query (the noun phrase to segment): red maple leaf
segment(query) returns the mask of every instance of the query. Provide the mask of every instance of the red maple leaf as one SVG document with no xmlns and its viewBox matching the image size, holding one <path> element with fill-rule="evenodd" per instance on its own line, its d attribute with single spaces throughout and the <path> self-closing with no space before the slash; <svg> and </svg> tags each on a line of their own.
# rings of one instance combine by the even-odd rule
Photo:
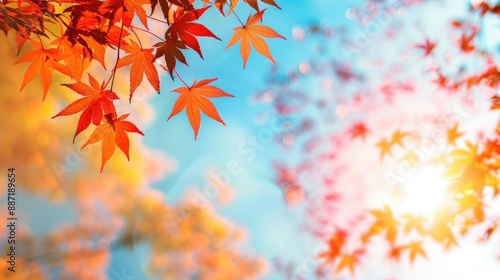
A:
<svg viewBox="0 0 500 280">
<path fill-rule="evenodd" d="M 426 57 L 430 55 L 433 51 L 437 44 L 437 42 L 431 42 L 427 37 L 425 41 L 423 44 L 419 44 L 415 46 L 416 48 L 421 49 L 424 51 L 424 57 Z"/>
<path fill-rule="evenodd" d="M 89 80 L 91 87 L 83 83 L 67 84 L 63 84 L 77 93 L 84 96 L 84 97 L 73 102 L 52 118 L 70 115 L 83 111 L 80 116 L 77 128 L 73 140 L 74 141 L 77 135 L 87 128 L 91 122 L 95 125 L 100 125 L 104 115 L 111 114 L 116 116 L 116 110 L 112 101 L 120 98 L 113 92 L 104 89 L 105 85 L 104 81 L 100 87 L 98 83 L 89 73 Z"/>
<path fill-rule="evenodd" d="M 203 8 L 195 10 L 189 11 L 182 9 L 177 9 L 174 14 L 173 18 L 174 18 L 172 25 L 168 29 L 165 34 L 165 36 L 170 36 L 175 40 L 179 39 L 184 42 L 186 46 L 194 50 L 198 53 L 201 58 L 203 58 L 199 43 L 195 36 L 211 37 L 221 41 L 221 39 L 211 32 L 211 31 L 201 24 L 192 22 L 199 19 L 209 7 L 209 6 Z"/>
<path fill-rule="evenodd" d="M 364 141 L 366 136 L 369 132 L 369 130 L 366 125 L 362 122 L 357 122 L 359 123 L 354 124 L 348 131 L 352 140 L 357 139 L 355 138 L 360 138 Z"/>
</svg>

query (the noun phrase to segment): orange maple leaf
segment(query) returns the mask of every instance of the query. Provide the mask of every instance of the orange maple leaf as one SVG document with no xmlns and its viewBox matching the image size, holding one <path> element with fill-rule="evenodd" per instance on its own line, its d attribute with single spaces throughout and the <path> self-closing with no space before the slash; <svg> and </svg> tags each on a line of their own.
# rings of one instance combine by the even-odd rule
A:
<svg viewBox="0 0 500 280">
<path fill-rule="evenodd" d="M 456 124 L 451 128 L 447 130 L 447 132 L 446 136 L 448 144 L 454 146 L 457 139 L 464 135 L 464 133 L 458 131 L 458 123 L 454 123 Z"/>
<path fill-rule="evenodd" d="M 67 67 L 70 71 L 70 76 L 78 82 L 80 82 L 82 75 L 84 71 L 88 66 L 90 62 L 90 57 L 85 57 L 84 52 L 84 47 L 78 44 L 72 44 L 69 40 L 68 42 L 68 37 L 62 37 L 54 40 L 51 44 L 53 45 L 57 45 L 57 49 L 64 58 L 64 62 Z"/>
<path fill-rule="evenodd" d="M 408 214 L 403 214 L 402 216 L 406 221 L 404 228 L 405 235 L 406 233 L 407 235 L 410 231 L 415 230 L 421 234 L 424 234 L 424 227 L 423 225 L 425 221 L 424 217 L 419 215 L 415 215 L 407 213 Z"/>
<path fill-rule="evenodd" d="M 376 220 L 372 225 L 367 233 L 365 233 L 363 238 L 364 244 L 368 241 L 370 237 L 379 234 L 385 230 L 386 234 L 385 238 L 392 244 L 394 244 L 396 240 L 397 236 L 397 227 L 399 223 L 393 214 L 392 210 L 386 205 L 384 205 L 384 210 L 371 210 L 370 213 L 375 216 Z"/>
<path fill-rule="evenodd" d="M 233 95 L 229 94 L 214 86 L 209 86 L 209 84 L 218 79 L 214 78 L 212 79 L 205 79 L 198 82 L 194 81 L 192 85 L 175 89 L 172 91 L 179 93 L 180 95 L 176 101 L 170 115 L 167 120 L 168 120 L 179 113 L 185 108 L 190 123 L 194 131 L 195 139 L 197 137 L 201 121 L 201 117 L 200 110 L 211 118 L 225 125 L 224 121 L 220 117 L 216 108 L 208 98 L 227 97 L 234 97 Z"/>
<path fill-rule="evenodd" d="M 390 143 L 391 146 L 395 145 L 399 145 L 402 147 L 404 146 L 403 139 L 406 137 L 411 135 L 410 133 L 402 132 L 398 129 L 393 134 L 391 138 Z"/>
<path fill-rule="evenodd" d="M 92 121 L 95 126 L 100 125 L 103 117 L 103 115 L 111 114 L 116 116 L 116 110 L 113 104 L 113 100 L 120 99 L 115 93 L 108 90 L 104 90 L 105 85 L 104 81 L 99 87 L 98 81 L 89 74 L 89 80 L 91 87 L 83 83 L 67 84 L 63 84 L 77 93 L 84 96 L 84 97 L 73 102 L 52 118 L 71 115 L 82 111 L 73 140 L 73 142 L 77 135 L 88 127 Z"/>
<path fill-rule="evenodd" d="M 411 242 L 411 243 L 405 246 L 404 247 L 404 248 L 409 250 L 409 256 L 410 262 L 412 265 L 417 255 L 421 255 L 422 257 L 427 258 L 427 257 L 426 253 L 422 247 L 422 246 L 421 242 Z"/>
<path fill-rule="evenodd" d="M 32 62 L 26 71 L 24 75 L 22 84 L 20 90 L 22 91 L 26 85 L 32 81 L 40 73 L 42 83 L 43 91 L 43 99 L 45 99 L 47 93 L 51 85 L 52 79 L 52 73 L 54 69 L 64 74 L 68 75 L 69 71 L 67 67 L 56 62 L 62 58 L 61 54 L 55 49 L 44 49 L 40 43 L 33 41 L 32 43 L 35 49 L 27 53 L 20 59 L 14 64 L 17 64 L 23 62 Z"/>
<path fill-rule="evenodd" d="M 342 271 L 342 270 L 346 268 L 350 271 L 351 275 L 354 275 L 355 271 L 355 265 L 359 263 L 359 259 L 357 254 L 355 253 L 351 255 L 347 254 L 340 256 L 340 260 L 338 264 L 336 269 L 336 273 L 338 273 Z"/>
<path fill-rule="evenodd" d="M 115 0 L 107 0 L 100 6 L 99 10 L 102 14 L 107 15 L 111 19 L 113 23 L 123 20 L 123 22 L 126 27 L 130 27 L 131 24 L 135 14 L 144 26 L 148 29 L 147 15 L 142 5 L 151 4 L 151 2 L 147 0 L 127 0 L 123 1 Z"/>
<path fill-rule="evenodd" d="M 259 11 L 258 1 L 256 0 L 244 0 L 244 2 L 245 2 L 257 11 Z M 262 2 L 275 7 L 279 9 L 281 9 L 276 3 L 274 0 L 261 0 Z"/>
<path fill-rule="evenodd" d="M 376 143 L 376 146 L 380 148 L 380 160 L 383 160 L 386 154 L 391 155 L 391 150 L 392 144 L 384 138 L 380 141 Z"/>
<path fill-rule="evenodd" d="M 96 128 L 81 149 L 90 144 L 93 144 L 102 140 L 102 156 L 101 173 L 106 162 L 110 159 L 114 152 L 116 146 L 118 146 L 126 156 L 129 161 L 129 140 L 126 132 L 132 132 L 144 135 L 133 123 L 125 120 L 129 114 L 122 115 L 118 118 L 114 117 L 114 119 L 111 114 L 106 115 L 107 122 L 100 125 Z"/>
<path fill-rule="evenodd" d="M 228 15 L 230 15 L 236 6 L 238 4 L 239 0 L 214 0 L 214 4 L 221 14 L 224 15 L 224 6 L 228 3 L 226 2 L 230 2 L 229 8 Z M 207 1 L 207 0 L 204 0 L 206 5 Z"/>
<path fill-rule="evenodd" d="M 450 207 L 444 207 L 434 214 L 434 215 L 431 227 L 427 232 L 429 236 L 433 238 L 437 242 L 443 244 L 445 250 L 449 249 L 452 245 L 458 245 L 454 235 L 449 225 L 450 221 L 456 217 L 456 212 L 452 211 Z"/>
<path fill-rule="evenodd" d="M 275 63 L 275 61 L 271 54 L 269 47 L 262 37 L 269 38 L 278 38 L 287 39 L 282 36 L 269 27 L 264 25 L 256 25 L 260 21 L 261 23 L 265 9 L 252 16 L 249 16 L 244 26 L 233 28 L 235 34 L 231 38 L 226 48 L 226 50 L 235 44 L 240 40 L 240 52 L 244 62 L 243 67 L 244 68 L 249 57 L 251 49 L 250 44 L 262 55 L 266 57 Z"/>
<path fill-rule="evenodd" d="M 145 73 L 148 80 L 155 90 L 159 93 L 160 89 L 160 83 L 158 73 L 156 68 L 154 64 L 155 57 L 153 53 L 154 48 L 144 49 L 140 46 L 134 41 L 132 41 L 131 45 L 125 46 L 122 48 L 130 54 L 120 59 L 117 64 L 117 68 L 132 64 L 130 71 L 130 91 L 129 102 L 132 98 L 134 93 L 137 88 L 141 83 Z"/>
</svg>

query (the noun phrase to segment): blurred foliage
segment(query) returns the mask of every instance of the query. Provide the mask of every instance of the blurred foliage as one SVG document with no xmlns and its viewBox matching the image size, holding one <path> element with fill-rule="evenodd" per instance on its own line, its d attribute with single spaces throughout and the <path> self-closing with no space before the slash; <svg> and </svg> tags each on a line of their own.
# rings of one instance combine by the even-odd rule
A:
<svg viewBox="0 0 500 280">
<path fill-rule="evenodd" d="M 40 82 L 35 82 L 27 86 L 23 93 L 18 91 L 26 65 L 13 65 L 16 58 L 15 48 L 3 36 L 0 46 L 0 68 L 11 69 L 0 76 L 1 98 L 0 120 L 3 133 L 2 144 L 0 148 L 0 168 L 4 177 L 8 167 L 16 167 L 17 187 L 16 198 L 33 197 L 43 200 L 47 208 L 63 204 L 72 205 L 64 224 L 44 229 L 42 234 L 30 229 L 30 217 L 39 210 L 19 202 L 18 209 L 19 221 L 17 231 L 17 273 L 7 271 L 6 262 L 2 262 L 0 278 L 17 279 L 107 279 L 110 261 L 114 250 L 146 246 L 151 252 L 145 259 L 147 269 L 146 273 L 162 279 L 190 279 L 195 276 L 199 279 L 253 279 L 263 272 L 264 263 L 259 257 L 242 254 L 238 249 L 244 241 L 242 231 L 217 215 L 210 207 L 194 208 L 188 196 L 185 203 L 174 205 L 167 204 L 162 194 L 151 189 L 150 185 L 175 169 L 175 162 L 161 152 L 148 149 L 139 141 L 133 141 L 130 148 L 135 160 L 129 163 L 121 158 L 111 159 L 104 173 L 97 173 L 100 163 L 98 150 L 88 147 L 82 150 L 62 139 L 71 139 L 74 132 L 69 120 L 61 121 L 50 120 L 55 111 L 70 98 L 70 93 L 60 86 L 53 90 L 54 95 L 43 102 L 34 97 L 40 89 Z M 146 101 L 139 109 L 133 108 L 133 117 L 146 123 L 151 113 Z M 65 82 L 64 77 L 54 73 L 54 82 Z M 6 236 L 6 228 L 2 226 L 1 235 Z M 76 220 L 71 220 L 72 213 L 76 216 Z M 43 217 L 50 222 L 52 217 Z"/>
</svg>

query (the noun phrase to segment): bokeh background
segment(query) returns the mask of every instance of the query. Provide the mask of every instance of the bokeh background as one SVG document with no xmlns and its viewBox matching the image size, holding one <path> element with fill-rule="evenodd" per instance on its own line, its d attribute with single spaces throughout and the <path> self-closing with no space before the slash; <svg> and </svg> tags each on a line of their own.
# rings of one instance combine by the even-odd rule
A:
<svg viewBox="0 0 500 280">
<path fill-rule="evenodd" d="M 166 121 L 178 94 L 170 92 L 182 84 L 162 75 L 160 96 L 147 86 L 140 86 L 131 104 L 123 103 L 119 109 L 129 113 L 146 137 L 131 137 L 131 161 L 117 152 L 100 175 L 100 148 L 98 144 L 80 151 L 85 135 L 71 143 L 76 118 L 50 119 L 73 98 L 72 93 L 55 85 L 66 82 L 55 77 L 51 92 L 45 101 L 41 102 L 40 83 L 34 83 L 19 94 L 19 88 L 26 65 L 14 65 L 13 44 L 2 44 L 1 65 L 1 176 L 5 177 L 6 167 L 15 166 L 18 177 L 19 238 L 21 242 L 19 279 L 192 279 L 316 279 L 316 268 L 323 263 L 314 257 L 326 249 L 325 240 L 310 232 L 319 226 L 309 226 L 310 209 L 324 193 L 312 174 L 292 189 L 280 186 L 279 165 L 296 165 L 308 159 L 304 141 L 339 134 L 353 120 L 370 120 L 375 128 L 373 141 L 329 145 L 326 149 L 336 150 L 349 170 L 339 176 L 345 198 L 322 212 L 330 221 L 324 225 L 325 230 L 354 216 L 367 207 L 381 206 L 388 191 L 376 186 L 383 176 L 383 169 L 372 168 L 380 155 L 374 144 L 375 138 L 402 122 L 408 130 L 422 129 L 420 120 L 438 113 L 452 103 L 463 104 L 458 96 L 436 96 L 432 87 L 418 79 L 434 68 L 422 61 L 422 52 L 413 47 L 429 38 L 439 42 L 438 48 L 443 54 L 435 60 L 449 69 L 476 65 L 473 57 L 465 58 L 461 65 L 445 64 L 462 54 L 447 49 L 454 36 L 449 30 L 450 18 L 467 19 L 473 1 L 370 1 L 288 0 L 278 2 L 282 10 L 268 7 L 263 21 L 288 40 L 268 39 L 276 65 L 253 51 L 244 70 L 238 48 L 224 49 L 237 23 L 236 18 L 224 18 L 214 9 L 207 11 L 203 23 L 223 40 L 200 39 L 205 59 L 201 61 L 193 51 L 185 53 L 191 67 L 177 66 L 185 80 L 219 77 L 215 85 L 236 96 L 214 101 L 226 126 L 204 117 L 196 142 L 185 113 Z M 428 259 L 419 259 L 413 264 L 382 259 L 376 253 L 364 259 L 361 269 L 355 273 L 325 274 L 322 279 L 434 279 L 438 280 L 495 279 L 500 273 L 497 257 L 498 237 L 481 246 L 471 237 L 462 242 L 460 247 L 445 253 L 438 247 L 428 250 Z M 391 80 L 388 73 L 407 77 L 418 90 L 417 94 L 394 98 L 393 102 L 378 103 L 368 98 L 359 106 L 351 102 L 357 93 L 378 93 L 373 81 Z M 494 118 L 479 104 L 463 127 L 471 139 L 494 126 Z M 477 42 L 498 60 L 498 19 L 488 18 L 481 21 L 483 30 Z M 321 69 L 345 64 L 354 69 L 361 69 L 365 76 L 345 85 L 338 72 Z M 121 75 L 116 84 L 127 93 L 128 77 Z M 241 7 L 235 11 L 244 19 L 252 10 Z M 310 100 L 323 100 L 325 107 L 310 106 Z M 392 9 L 392 14 L 384 14 L 382 7 Z M 304 136 L 298 128 L 305 126 L 308 134 Z M 347 42 L 355 42 L 355 52 Z"/>
</svg>

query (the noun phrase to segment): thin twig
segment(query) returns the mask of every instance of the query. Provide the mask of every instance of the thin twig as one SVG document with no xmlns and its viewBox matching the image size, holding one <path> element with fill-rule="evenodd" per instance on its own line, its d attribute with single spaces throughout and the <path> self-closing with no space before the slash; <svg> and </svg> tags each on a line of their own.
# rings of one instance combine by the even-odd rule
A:
<svg viewBox="0 0 500 280">
<path fill-rule="evenodd" d="M 174 72 L 184 85 L 188 88 L 190 88 L 187 84 L 182 78 L 176 70 L 177 69 L 173 69 Z"/>
<path fill-rule="evenodd" d="M 113 89 L 113 88 L 115 77 L 116 72 L 118 63 L 120 56 L 120 47 L 122 38 L 123 26 L 123 22 L 122 20 L 121 27 L 119 37 L 119 39 L 117 47 L 117 56 L 113 72 L 113 76 L 110 87 L 110 90 L 112 93 Z"/>
<path fill-rule="evenodd" d="M 138 41 L 141 48 L 142 50 L 143 48 L 143 47 L 140 39 L 134 29 L 134 28 L 131 27 L 131 29 Z"/>
<path fill-rule="evenodd" d="M 170 23 L 166 21 L 161 20 L 151 16 L 146 16 L 149 18 L 155 21 L 157 21 L 165 24 L 170 25 Z"/>
<path fill-rule="evenodd" d="M 245 26 L 239 17 L 233 9 L 233 13 L 238 20 L 242 27 L 245 28 Z"/>
<path fill-rule="evenodd" d="M 153 36 L 154 36 L 159 39 L 163 41 L 164 41 L 166 40 L 149 31 L 135 26 L 130 26 L 134 29 L 136 29 L 147 33 Z"/>
</svg>

